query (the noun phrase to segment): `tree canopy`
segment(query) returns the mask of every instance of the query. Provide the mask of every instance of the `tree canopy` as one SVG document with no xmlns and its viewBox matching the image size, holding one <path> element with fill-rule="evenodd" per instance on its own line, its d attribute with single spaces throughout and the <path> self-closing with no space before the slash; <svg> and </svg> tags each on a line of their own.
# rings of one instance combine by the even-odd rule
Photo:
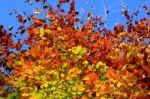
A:
<svg viewBox="0 0 150 99">
<path fill-rule="evenodd" d="M 25 15 L 17 14 L 17 21 L 21 24 L 18 28 L 18 32 L 22 35 L 27 32 L 27 39 L 22 41 L 21 35 L 17 42 L 13 42 L 12 37 L 19 33 L 9 33 L 11 31 L 6 31 L 3 25 L 0 26 L 0 66 L 5 69 L 0 71 L 0 98 L 17 99 L 73 99 L 119 99 L 126 99 L 130 98 L 135 99 L 137 98 L 142 99 L 146 99 L 150 97 L 150 26 L 150 19 L 145 17 L 138 21 L 138 20 L 133 21 L 133 17 L 137 15 L 136 11 L 133 15 L 129 15 L 127 9 L 123 13 L 127 19 L 126 26 L 119 24 L 115 26 L 113 31 L 105 27 L 104 22 L 99 16 L 92 16 L 91 12 L 88 15 L 88 21 L 83 23 L 77 16 L 80 13 L 75 10 L 75 0 L 59 0 L 59 4 L 56 6 L 56 10 L 46 3 L 48 0 L 33 0 L 34 2 L 38 2 L 43 5 L 43 9 L 35 9 L 34 14 L 29 16 L 24 13 Z M 67 14 L 61 7 L 65 3 L 70 3 L 70 9 Z M 36 17 L 36 14 L 40 14 L 41 12 L 45 12 L 45 18 L 40 18 Z M 148 15 L 150 14 L 147 7 L 145 4 L 143 7 Z M 21 47 L 28 44 L 29 48 L 25 50 Z M 82 27 L 76 26 L 76 23 L 82 24 Z M 32 1 L 26 0 L 30 5 Z M 11 30 L 12 26 L 8 29 Z M 26 26 L 29 22 L 30 24 Z"/>
</svg>

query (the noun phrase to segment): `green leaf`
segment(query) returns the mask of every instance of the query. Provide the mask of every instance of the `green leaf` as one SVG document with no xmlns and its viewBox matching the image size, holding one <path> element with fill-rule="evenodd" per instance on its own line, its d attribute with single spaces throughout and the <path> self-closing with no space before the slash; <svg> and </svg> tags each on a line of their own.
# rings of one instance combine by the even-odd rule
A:
<svg viewBox="0 0 150 99">
<path fill-rule="evenodd" d="M 16 61 L 16 65 L 20 65 L 24 63 L 21 61 Z"/>
<path fill-rule="evenodd" d="M 0 97 L 0 99 L 6 99 L 4 97 Z"/>
<path fill-rule="evenodd" d="M 35 93 L 32 95 L 36 97 L 36 99 L 43 99 L 43 94 L 38 92 L 36 93 Z"/>
<path fill-rule="evenodd" d="M 54 86 L 55 85 L 57 84 L 57 81 L 51 81 L 50 84 Z"/>
<path fill-rule="evenodd" d="M 82 48 L 80 51 L 80 55 L 84 55 L 86 52 L 86 48 Z"/>
<path fill-rule="evenodd" d="M 20 94 L 16 93 L 12 93 L 14 94 L 8 94 L 8 99 L 20 99 Z"/>
<path fill-rule="evenodd" d="M 102 74 L 100 78 L 101 78 L 102 81 L 107 82 L 108 80 L 107 75 L 106 74 Z"/>
<path fill-rule="evenodd" d="M 105 65 L 104 68 L 104 72 L 107 72 L 108 68 L 109 67 Z"/>
<path fill-rule="evenodd" d="M 51 89 L 51 91 L 56 91 L 57 87 L 55 86 L 54 85 Z"/>
<path fill-rule="evenodd" d="M 21 87 L 26 85 L 26 82 L 21 81 L 22 82 L 18 82 L 16 85 L 16 87 Z"/>
<path fill-rule="evenodd" d="M 104 63 L 100 61 L 100 63 L 99 61 L 96 65 L 97 70 L 99 68 L 103 68 L 105 72 L 108 68 L 105 63 Z"/>
<path fill-rule="evenodd" d="M 77 47 L 74 47 L 70 50 L 75 54 L 84 55 L 86 52 L 86 48 L 81 47 L 83 46 L 78 45 Z"/>
</svg>

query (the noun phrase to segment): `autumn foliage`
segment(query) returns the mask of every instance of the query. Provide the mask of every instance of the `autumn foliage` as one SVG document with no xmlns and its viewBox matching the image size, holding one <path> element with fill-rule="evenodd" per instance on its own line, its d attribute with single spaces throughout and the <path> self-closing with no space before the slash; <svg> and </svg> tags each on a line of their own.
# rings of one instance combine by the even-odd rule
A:
<svg viewBox="0 0 150 99">
<path fill-rule="evenodd" d="M 77 17 L 78 13 L 75 9 L 75 0 L 72 0 L 70 3 L 70 10 L 66 15 L 63 9 L 61 9 L 61 4 L 69 2 L 69 0 L 59 0 L 59 5 L 57 5 L 57 10 L 55 10 L 50 6 L 46 5 L 46 0 L 34 0 L 37 2 L 43 2 L 43 9 L 37 10 L 33 10 L 36 12 L 32 16 L 28 17 L 19 14 L 17 18 L 21 25 L 18 29 L 21 34 L 27 33 L 27 39 L 22 42 L 21 41 L 22 38 L 19 38 L 17 43 L 14 43 L 12 39 L 13 34 L 6 31 L 3 26 L 0 26 L 0 66 L 6 69 L 3 72 L 1 69 L 0 76 L 0 98 L 4 97 L 8 97 L 8 99 L 74 99 L 134 99 L 146 99 L 150 98 L 150 44 L 149 40 L 150 36 L 150 22 L 148 18 L 143 18 L 139 21 L 135 21 L 133 25 L 130 17 L 126 11 L 124 16 L 128 18 L 127 19 L 126 27 L 120 24 L 115 26 L 113 31 L 102 27 L 103 23 L 100 17 L 93 17 L 83 24 L 81 28 L 77 27 L 74 23 L 80 23 L 81 20 Z M 45 11 L 45 19 L 38 18 L 35 14 L 39 14 Z M 21 49 L 23 45 L 30 45 L 29 49 L 25 50 Z M 27 27 L 23 26 L 28 22 L 32 23 Z M 11 49 L 17 50 L 12 52 Z M 25 2 L 30 2 L 29 0 Z"/>
</svg>

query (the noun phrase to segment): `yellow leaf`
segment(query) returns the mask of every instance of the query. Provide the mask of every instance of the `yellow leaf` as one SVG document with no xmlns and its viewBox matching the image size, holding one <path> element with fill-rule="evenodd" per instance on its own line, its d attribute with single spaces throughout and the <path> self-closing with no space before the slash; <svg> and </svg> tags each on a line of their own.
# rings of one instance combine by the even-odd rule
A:
<svg viewBox="0 0 150 99">
<path fill-rule="evenodd" d="M 60 75 L 63 79 L 65 76 L 64 74 L 60 74 Z"/>
<path fill-rule="evenodd" d="M 119 82 L 117 83 L 117 87 L 119 87 L 123 84 L 120 82 Z"/>
<path fill-rule="evenodd" d="M 82 79 L 86 81 L 87 80 L 89 80 L 89 78 L 90 77 L 86 76 Z"/>
<path fill-rule="evenodd" d="M 115 48 L 114 50 L 116 53 L 120 52 L 120 49 L 119 48 Z"/>
<path fill-rule="evenodd" d="M 46 88 L 50 85 L 48 84 L 50 83 L 46 82 L 40 87 L 44 87 Z"/>
<path fill-rule="evenodd" d="M 23 93 L 20 95 L 25 96 L 29 96 L 31 94 L 27 93 Z"/>
<path fill-rule="evenodd" d="M 43 37 L 44 35 L 44 28 L 40 28 L 40 37 Z"/>
<path fill-rule="evenodd" d="M 78 47 L 74 47 L 73 46 L 72 51 L 74 54 L 78 54 L 80 51 L 82 47 L 80 46 L 76 46 Z"/>
<path fill-rule="evenodd" d="M 124 37 L 126 36 L 126 32 L 123 32 L 119 33 L 119 36 Z"/>
<path fill-rule="evenodd" d="M 33 72 L 32 70 L 28 70 L 28 74 L 31 74 L 32 76 Z"/>
<path fill-rule="evenodd" d="M 46 14 L 46 18 L 50 18 L 50 14 Z"/>
<path fill-rule="evenodd" d="M 57 27 L 57 30 L 60 31 L 63 29 L 61 27 Z"/>
<path fill-rule="evenodd" d="M 96 68 L 99 68 L 101 66 L 105 66 L 106 64 L 100 61 L 100 63 L 99 61 L 96 65 Z"/>
<path fill-rule="evenodd" d="M 94 32 L 92 30 L 88 30 L 88 33 L 91 34 Z"/>
<path fill-rule="evenodd" d="M 28 99 L 37 99 L 36 96 L 32 96 Z"/>
<path fill-rule="evenodd" d="M 101 62 L 99 62 L 95 65 L 106 65 L 106 64 L 100 61 Z"/>
<path fill-rule="evenodd" d="M 130 86 L 133 86 L 133 84 L 131 83 L 127 84 Z"/>
<path fill-rule="evenodd" d="M 77 73 L 75 74 L 80 74 L 81 72 L 81 70 L 79 68 L 75 67 L 71 69 L 70 69 L 68 73 L 70 74 Z"/>
<path fill-rule="evenodd" d="M 83 64 L 86 65 L 90 62 L 87 61 L 84 61 Z"/>
<path fill-rule="evenodd" d="M 83 87 L 83 83 L 82 83 L 79 85 L 75 86 L 78 91 L 84 91 L 86 89 Z"/>
<path fill-rule="evenodd" d="M 101 96 L 100 99 L 106 99 L 106 97 L 105 96 Z"/>
<path fill-rule="evenodd" d="M 141 95 L 140 94 L 140 91 L 136 91 L 135 94 L 137 96 Z M 150 91 L 149 94 L 147 95 L 150 95 Z"/>
</svg>

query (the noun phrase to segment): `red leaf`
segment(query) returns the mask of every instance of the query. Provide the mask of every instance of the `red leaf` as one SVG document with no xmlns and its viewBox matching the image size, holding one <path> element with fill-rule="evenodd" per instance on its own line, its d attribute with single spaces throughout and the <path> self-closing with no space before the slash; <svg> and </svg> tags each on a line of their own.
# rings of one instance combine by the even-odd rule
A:
<svg viewBox="0 0 150 99">
<path fill-rule="evenodd" d="M 59 0 L 60 5 L 62 3 L 70 2 L 68 1 L 70 0 Z"/>
<path fill-rule="evenodd" d="M 34 0 L 37 2 L 39 2 L 39 0 Z"/>
</svg>

